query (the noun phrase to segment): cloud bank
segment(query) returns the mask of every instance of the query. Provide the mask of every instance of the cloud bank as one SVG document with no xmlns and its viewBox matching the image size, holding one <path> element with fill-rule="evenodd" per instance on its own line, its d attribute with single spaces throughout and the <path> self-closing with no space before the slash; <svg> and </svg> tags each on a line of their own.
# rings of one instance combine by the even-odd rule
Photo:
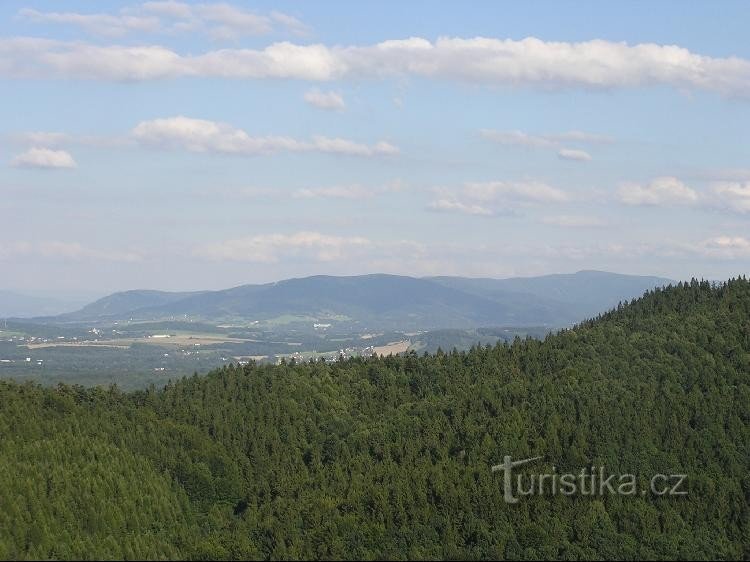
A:
<svg viewBox="0 0 750 562">
<path fill-rule="evenodd" d="M 286 32 L 296 35 L 307 35 L 310 29 L 298 19 L 288 14 L 276 11 L 263 15 L 225 2 L 192 4 L 171 0 L 145 2 L 141 4 L 125 7 L 115 13 L 48 12 L 29 8 L 18 10 L 17 19 L 43 24 L 58 24 L 76 27 L 93 36 L 116 38 L 137 34 L 153 34 L 204 33 L 215 41 L 235 41 L 247 36 L 262 36 L 277 32 Z"/>
<path fill-rule="evenodd" d="M 687 205 L 697 203 L 700 195 L 693 189 L 689 187 L 677 178 L 668 176 L 654 179 L 647 184 L 627 183 L 622 185 L 618 191 L 618 197 L 621 202 L 630 205 Z"/>
<path fill-rule="evenodd" d="M 472 215 L 486 216 L 512 213 L 516 208 L 524 206 L 563 203 L 569 200 L 568 194 L 560 189 L 539 181 L 527 180 L 523 181 L 507 181 L 467 182 L 459 190 L 435 189 L 439 197 L 428 204 L 428 209 L 435 211 L 453 212 Z"/>
<path fill-rule="evenodd" d="M 598 39 L 574 43 L 547 41 L 532 37 L 519 40 L 479 37 L 471 38 L 443 37 L 433 41 L 418 37 L 390 40 L 367 46 L 334 46 L 277 42 L 261 49 L 218 49 L 195 55 L 184 55 L 163 46 L 97 45 L 83 42 L 21 37 L 0 40 L 0 74 L 12 77 L 78 78 L 102 80 L 137 81 L 184 77 L 203 77 L 245 79 L 285 78 L 315 81 L 350 79 L 371 79 L 408 76 L 514 87 L 530 87 L 548 90 L 571 89 L 606 89 L 664 86 L 685 90 L 709 91 L 732 97 L 748 97 L 750 93 L 750 61 L 737 57 L 712 57 L 692 52 L 683 47 L 648 43 L 634 45 Z"/>
<path fill-rule="evenodd" d="M 291 234 L 266 234 L 228 240 L 198 247 L 195 252 L 196 256 L 212 260 L 266 263 L 275 263 L 285 258 L 303 255 L 313 260 L 326 262 L 341 259 L 352 251 L 366 249 L 373 243 L 364 237 L 344 237 L 328 235 L 317 232 L 302 232 Z"/>
</svg>

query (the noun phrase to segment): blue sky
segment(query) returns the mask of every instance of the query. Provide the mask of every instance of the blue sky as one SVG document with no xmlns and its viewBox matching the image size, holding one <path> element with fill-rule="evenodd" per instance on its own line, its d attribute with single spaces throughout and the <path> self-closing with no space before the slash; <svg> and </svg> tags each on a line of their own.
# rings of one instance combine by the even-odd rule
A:
<svg viewBox="0 0 750 562">
<path fill-rule="evenodd" d="M 154 1 L 148 2 L 3 2 L 0 6 L 0 254 L 1 288 L 31 292 L 100 293 L 129 288 L 199 289 L 317 274 L 402 273 L 506 277 L 594 269 L 685 278 L 693 276 L 718 279 L 748 272 L 750 261 L 750 142 L 750 49 L 743 26 L 750 18 L 748 3 L 675 3 L 529 2 L 520 3 L 336 2 L 198 3 Z"/>
</svg>

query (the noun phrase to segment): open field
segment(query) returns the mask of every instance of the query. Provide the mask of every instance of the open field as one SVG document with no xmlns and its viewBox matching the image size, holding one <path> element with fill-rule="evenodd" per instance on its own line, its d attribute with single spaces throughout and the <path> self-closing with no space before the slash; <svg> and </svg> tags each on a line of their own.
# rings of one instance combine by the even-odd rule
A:
<svg viewBox="0 0 750 562">
<path fill-rule="evenodd" d="M 37 343 L 30 343 L 25 346 L 31 349 L 35 349 L 51 347 L 104 347 L 127 348 L 134 344 L 146 344 L 164 346 L 176 346 L 180 347 L 229 343 L 240 344 L 250 342 L 257 342 L 257 340 L 211 335 L 171 335 L 167 337 L 118 338 L 103 340 L 65 341 L 52 341 Z"/>
<path fill-rule="evenodd" d="M 386 345 L 373 348 L 373 353 L 380 355 L 393 355 L 406 352 L 409 348 L 411 344 L 411 340 L 402 340 L 404 341 L 392 342 Z"/>
<path fill-rule="evenodd" d="M 91 341 L 69 342 L 54 342 L 30 343 L 23 346 L 31 350 L 36 349 L 64 347 L 104 347 L 124 349 L 129 348 L 132 342 L 127 342 L 123 340 L 104 340 L 102 341 Z"/>
</svg>

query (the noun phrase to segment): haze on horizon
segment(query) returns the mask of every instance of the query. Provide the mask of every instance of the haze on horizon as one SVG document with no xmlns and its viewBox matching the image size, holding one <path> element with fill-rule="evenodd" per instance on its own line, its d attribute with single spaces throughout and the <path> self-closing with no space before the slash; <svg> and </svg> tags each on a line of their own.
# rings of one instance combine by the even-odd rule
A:
<svg viewBox="0 0 750 562">
<path fill-rule="evenodd" d="M 281 2 L 247 3 L 11 1 L 0 4 L 0 217 L 0 288 L 29 293 L 86 291 L 99 294 L 138 287 L 171 290 L 214 289 L 318 274 L 347 275 L 381 272 L 414 276 L 447 275 L 505 278 L 592 269 L 664 277 L 721 279 L 749 272 L 750 165 L 746 148 L 750 115 L 750 46 L 745 37 L 750 8 L 746 2 L 724 2 L 721 6 L 678 3 L 604 5 L 595 2 L 518 4 L 475 3 L 469 12 L 461 2 L 436 6 L 421 2 L 376 4 Z"/>
</svg>

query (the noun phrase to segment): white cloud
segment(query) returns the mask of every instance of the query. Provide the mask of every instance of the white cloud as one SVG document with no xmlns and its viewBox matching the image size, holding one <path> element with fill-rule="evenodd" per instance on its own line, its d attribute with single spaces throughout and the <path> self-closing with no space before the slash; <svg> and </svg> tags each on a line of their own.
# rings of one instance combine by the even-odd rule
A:
<svg viewBox="0 0 750 562">
<path fill-rule="evenodd" d="M 573 130 L 567 132 L 547 134 L 545 137 L 553 141 L 562 142 L 574 142 L 593 145 L 611 144 L 616 141 L 610 136 Z"/>
<path fill-rule="evenodd" d="M 683 205 L 696 203 L 700 197 L 697 192 L 674 177 L 659 177 L 644 185 L 633 183 L 623 184 L 618 191 L 618 196 L 621 202 L 630 205 Z"/>
<path fill-rule="evenodd" d="M 372 198 L 375 194 L 376 190 L 357 185 L 350 186 L 338 186 L 315 188 L 304 188 L 295 191 L 293 195 L 296 198 L 306 199 L 321 198 L 338 199 L 361 200 Z"/>
<path fill-rule="evenodd" d="M 513 214 L 516 208 L 529 205 L 561 203 L 568 200 L 568 195 L 563 191 L 542 182 L 541 181 L 508 181 L 470 182 L 466 183 L 458 190 L 451 190 L 443 188 L 436 188 L 437 198 L 428 204 L 428 208 L 437 211 L 453 212 L 481 216 L 486 216 L 500 214 Z"/>
<path fill-rule="evenodd" d="M 311 33 L 310 27 L 299 19 L 291 15 L 276 11 L 270 13 L 270 18 L 274 21 L 283 25 L 287 30 L 293 34 L 301 36 L 305 36 Z"/>
<path fill-rule="evenodd" d="M 545 41 L 531 37 L 520 40 L 485 38 L 442 38 L 432 41 L 421 38 L 391 40 L 368 46 L 327 46 L 320 44 L 298 45 L 287 42 L 274 43 L 263 49 L 221 49 L 198 55 L 182 55 L 164 47 L 97 46 L 76 41 L 54 41 L 30 38 L 0 39 L 1 70 L 4 75 L 27 75 L 119 80 L 142 80 L 186 76 L 218 77 L 243 79 L 282 78 L 323 81 L 347 78 L 377 78 L 399 76 L 412 76 L 477 83 L 550 89 L 603 89 L 645 87 L 666 85 L 683 90 L 704 90 L 737 97 L 750 97 L 750 61 L 737 57 L 716 58 L 698 54 L 677 46 L 650 44 L 631 45 L 603 40 L 596 40 L 574 43 Z"/>
<path fill-rule="evenodd" d="M 230 240 L 212 244 L 203 245 L 194 250 L 197 256 L 211 260 L 268 263 L 275 263 L 285 258 L 299 257 L 317 261 L 327 262 L 342 259 L 353 252 L 360 253 L 372 245 L 371 241 L 362 237 L 344 237 L 327 235 L 317 232 L 298 232 L 293 234 L 268 234 Z"/>
<path fill-rule="evenodd" d="M 517 146 L 531 148 L 556 149 L 561 147 L 561 143 L 566 142 L 570 142 L 595 145 L 613 143 L 615 140 L 608 136 L 580 131 L 571 131 L 556 133 L 532 134 L 517 130 L 505 131 L 501 131 L 489 129 L 482 129 L 479 134 L 487 140 L 506 146 Z"/>
<path fill-rule="evenodd" d="M 606 226 L 606 222 L 598 218 L 589 216 L 558 215 L 545 217 L 541 220 L 545 224 L 569 228 L 600 228 Z"/>
<path fill-rule="evenodd" d="M 371 146 L 361 144 L 345 139 L 320 136 L 314 136 L 312 143 L 305 143 L 302 150 L 314 150 L 323 152 L 344 154 L 362 156 L 387 155 L 393 155 L 398 154 L 399 150 L 396 146 L 386 142 L 380 141 Z"/>
<path fill-rule="evenodd" d="M 730 260 L 750 257 L 750 240 L 741 236 L 735 236 L 721 235 L 702 241 L 691 250 L 705 257 Z"/>
<path fill-rule="evenodd" d="M 716 199 L 717 205 L 721 208 L 727 209 L 739 213 L 746 213 L 750 212 L 750 181 L 743 182 L 715 182 L 712 187 L 712 191 Z"/>
<path fill-rule="evenodd" d="M 434 201 L 429 204 L 428 207 L 433 210 L 440 211 L 455 212 L 472 215 L 490 216 L 495 213 L 490 209 L 474 203 L 466 203 L 453 199 L 442 198 Z"/>
<path fill-rule="evenodd" d="M 582 150 L 576 149 L 567 149 L 563 148 L 557 152 L 559 158 L 567 160 L 578 161 L 589 161 L 592 159 L 591 155 L 587 152 Z"/>
<path fill-rule="evenodd" d="M 571 131 L 559 133 L 532 134 L 517 130 L 509 131 L 500 131 L 488 129 L 482 129 L 479 134 L 486 140 L 505 146 L 514 146 L 535 149 L 546 149 L 557 150 L 558 158 L 576 161 L 590 161 L 592 158 L 590 154 L 584 150 L 567 148 L 562 143 L 567 142 L 596 145 L 613 143 L 612 137 L 579 131 Z"/>
<path fill-rule="evenodd" d="M 506 146 L 518 146 L 532 148 L 554 148 L 558 146 L 557 141 L 549 138 L 547 135 L 534 135 L 520 131 L 500 131 L 485 129 L 479 131 L 482 137 L 493 142 Z"/>
<path fill-rule="evenodd" d="M 343 110 L 345 107 L 345 103 L 343 97 L 337 92 L 332 91 L 328 92 L 323 92 L 317 89 L 312 89 L 304 94 L 304 100 L 309 104 L 320 109 L 331 110 Z"/>
<path fill-rule="evenodd" d="M 11 165 L 15 167 L 22 168 L 55 169 L 69 169 L 76 168 L 77 164 L 69 153 L 63 150 L 53 150 L 46 148 L 32 148 L 12 159 Z"/>
<path fill-rule="evenodd" d="M 487 201 L 520 202 L 533 203 L 557 203 L 567 201 L 569 196 L 563 191 L 540 181 L 494 181 L 490 182 L 472 182 L 465 184 L 463 192 L 466 196 L 476 200 Z"/>
<path fill-rule="evenodd" d="M 252 137 L 242 130 L 227 124 L 206 120 L 178 116 L 141 122 L 132 131 L 133 138 L 141 144 L 168 148 L 179 148 L 194 152 L 202 152 L 247 155 L 251 155 L 284 151 L 306 152 L 313 151 L 328 153 L 361 156 L 393 155 L 398 153 L 398 148 L 386 142 L 381 141 L 373 145 L 366 145 L 346 139 L 315 136 L 309 142 L 281 136 Z"/>
</svg>

